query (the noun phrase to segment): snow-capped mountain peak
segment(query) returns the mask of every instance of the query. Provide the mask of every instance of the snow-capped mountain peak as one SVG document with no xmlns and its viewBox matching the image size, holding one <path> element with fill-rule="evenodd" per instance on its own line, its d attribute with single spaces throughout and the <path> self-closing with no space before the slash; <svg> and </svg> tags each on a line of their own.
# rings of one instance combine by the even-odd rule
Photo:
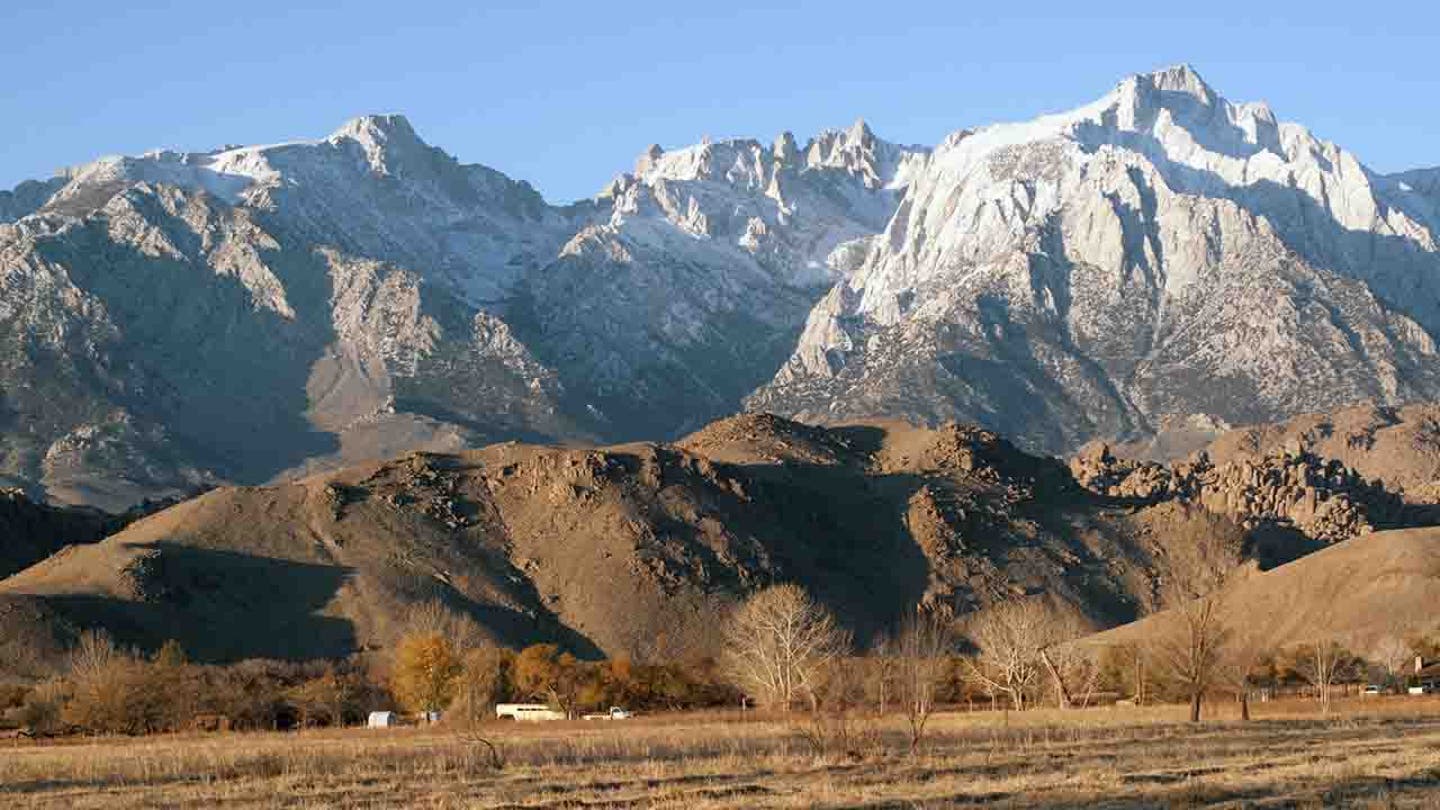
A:
<svg viewBox="0 0 1440 810">
<path fill-rule="evenodd" d="M 1206 105 L 1213 105 L 1219 96 L 1189 63 L 1181 63 L 1151 73 L 1135 75 L 1124 81 L 1121 85 L 1146 85 L 1154 91 L 1185 94 Z"/>
<path fill-rule="evenodd" d="M 1255 103 L 1232 103 L 1186 65 L 1126 77 L 1094 101 L 1062 113 L 956 131 L 933 150 L 884 141 L 863 120 L 807 138 L 725 139 L 672 148 L 650 147 L 597 198 L 552 207 L 529 185 L 426 144 L 402 115 L 360 116 L 320 140 L 107 158 L 0 195 L 0 346 L 26 347 L 0 357 L 0 410 L 25 431 L 0 432 L 1 477 L 85 499 L 96 481 L 117 475 L 128 483 L 93 502 L 217 478 L 252 480 L 345 457 L 514 436 L 617 439 L 673 435 L 734 409 L 751 392 L 750 406 L 816 419 L 880 416 L 981 421 L 1035 448 L 1065 450 L 1089 438 L 1151 433 L 1169 417 L 1200 413 L 1230 423 L 1272 419 L 1367 398 L 1384 403 L 1440 397 L 1440 171 L 1374 175 L 1352 154 Z"/>
<path fill-rule="evenodd" d="M 1129 77 L 1096 101 L 1066 112 L 956 132 L 947 138 L 909 184 L 884 234 L 868 241 L 863 261 L 816 307 L 788 364 L 751 401 L 753 407 L 834 419 L 903 409 L 936 418 L 976 418 L 1042 447 L 1065 448 L 1082 436 L 1152 431 L 1165 414 L 1208 413 L 1235 422 L 1268 418 L 1301 407 L 1317 410 L 1362 398 L 1390 401 L 1438 394 L 1433 335 L 1440 326 L 1440 255 L 1436 243 L 1434 199 L 1414 191 L 1427 175 L 1411 174 L 1413 182 L 1375 177 L 1353 155 L 1296 124 L 1280 123 L 1267 104 L 1229 102 L 1187 65 Z"/>
<path fill-rule="evenodd" d="M 329 144 L 341 145 L 348 141 L 357 144 L 363 151 L 370 169 L 378 176 L 387 176 L 406 160 L 423 159 L 433 148 L 422 141 L 406 117 L 398 114 L 363 115 L 347 122 L 325 139 Z"/>
<path fill-rule="evenodd" d="M 392 141 L 415 143 L 421 140 L 406 115 L 394 113 L 360 115 L 347 121 L 328 136 L 327 140 L 333 142 L 345 139 L 350 139 L 368 145 L 382 145 Z"/>
</svg>

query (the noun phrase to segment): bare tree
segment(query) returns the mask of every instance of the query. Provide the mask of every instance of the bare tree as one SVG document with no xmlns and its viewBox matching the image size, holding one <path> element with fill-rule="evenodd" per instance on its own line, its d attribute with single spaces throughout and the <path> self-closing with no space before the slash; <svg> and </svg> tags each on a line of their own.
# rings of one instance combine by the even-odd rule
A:
<svg viewBox="0 0 1440 810">
<path fill-rule="evenodd" d="M 1099 651 L 1079 644 L 1064 644 L 1059 642 L 1075 638 L 1087 632 L 1082 624 L 1062 621 L 1059 626 L 1061 630 L 1056 637 L 1056 643 L 1040 651 L 1041 661 L 1049 675 L 1055 692 L 1058 706 L 1063 709 L 1088 706 L 1100 683 L 1102 675 L 1102 668 Z"/>
<path fill-rule="evenodd" d="M 833 657 L 815 665 L 806 680 L 805 695 L 807 710 L 791 726 L 811 748 L 817 757 L 822 759 L 837 751 L 852 759 L 859 759 L 870 740 L 870 728 L 858 711 L 865 701 L 865 673 L 863 660 L 842 655 Z"/>
<path fill-rule="evenodd" d="M 945 674 L 953 644 L 953 638 L 948 621 L 930 611 L 918 611 L 903 622 L 895 644 L 897 696 L 902 705 L 910 735 L 909 748 L 912 755 L 916 753 L 923 739 L 927 724 L 934 710 L 936 692 Z"/>
<path fill-rule="evenodd" d="M 808 699 L 813 705 L 817 698 L 818 681 L 825 667 L 845 654 L 850 646 L 850 635 L 841 629 L 831 613 L 816 602 L 798 585 L 784 583 L 756 593 L 733 613 L 724 632 L 725 645 L 722 663 L 733 683 L 765 703 L 788 711 L 797 700 Z"/>
<path fill-rule="evenodd" d="M 1350 654 L 1339 644 L 1333 640 L 1323 639 L 1304 644 L 1295 652 L 1295 671 L 1317 690 L 1317 698 L 1321 704 L 1323 716 L 1329 713 L 1331 687 L 1350 675 L 1353 670 L 1354 656 Z"/>
<path fill-rule="evenodd" d="M 478 725 L 491 716 L 494 704 L 498 702 L 505 684 L 506 657 L 503 650 L 493 645 L 486 644 L 463 651 L 460 670 L 456 684 L 456 694 L 451 713 L 471 727 Z"/>
<path fill-rule="evenodd" d="M 1143 705 L 1147 698 L 1147 685 L 1151 682 L 1147 668 L 1147 646 L 1133 641 L 1108 644 L 1100 650 L 1098 666 L 1101 670 L 1100 677 L 1107 686 L 1122 694 L 1129 688 L 1133 705 Z"/>
<path fill-rule="evenodd" d="M 405 612 L 402 635 L 413 636 L 438 635 L 443 637 L 458 649 L 468 649 L 484 646 L 489 638 L 472 617 L 449 607 L 439 600 L 430 600 L 409 606 Z"/>
<path fill-rule="evenodd" d="M 1384 672 L 1388 681 L 1387 685 L 1393 688 L 1404 680 L 1407 667 L 1411 665 L 1415 654 L 1412 645 L 1399 635 L 1389 634 L 1379 639 L 1371 650 L 1370 657 Z"/>
<path fill-rule="evenodd" d="M 1017 709 L 1023 710 L 1027 699 L 1041 678 L 1042 663 L 1041 652 L 1059 639 L 1052 609 L 1043 601 L 1028 599 L 1000 602 L 974 615 L 967 624 L 966 633 L 979 650 L 977 658 L 965 660 L 970 677 L 991 692 L 1006 695 Z"/>
<path fill-rule="evenodd" d="M 1168 626 L 1155 645 L 1156 660 L 1171 680 L 1190 701 L 1190 722 L 1199 722 L 1203 697 L 1217 682 L 1227 630 L 1223 614 L 1223 602 L 1228 584 L 1240 569 L 1244 532 L 1239 526 L 1225 517 L 1199 509 L 1182 513 L 1162 529 L 1164 542 L 1157 563 L 1162 601 L 1170 611 Z"/>
<path fill-rule="evenodd" d="M 1226 651 L 1217 673 L 1217 681 L 1225 683 L 1239 698 L 1242 721 L 1251 720 L 1250 707 L 1250 698 L 1259 676 L 1257 671 L 1271 650 L 1266 640 L 1267 628 L 1259 624 L 1252 623 L 1233 628 L 1227 637 Z"/>
<path fill-rule="evenodd" d="M 889 635 L 882 633 L 877 636 L 872 643 L 868 659 L 867 676 L 867 688 L 875 704 L 876 714 L 885 715 L 889 707 L 889 701 L 893 697 L 897 675 L 896 656 L 896 642 Z"/>
<path fill-rule="evenodd" d="M 87 629 L 80 634 L 70 656 L 70 671 L 73 678 L 99 678 L 104 676 L 115 661 L 124 656 L 107 632 L 102 629 Z"/>
</svg>

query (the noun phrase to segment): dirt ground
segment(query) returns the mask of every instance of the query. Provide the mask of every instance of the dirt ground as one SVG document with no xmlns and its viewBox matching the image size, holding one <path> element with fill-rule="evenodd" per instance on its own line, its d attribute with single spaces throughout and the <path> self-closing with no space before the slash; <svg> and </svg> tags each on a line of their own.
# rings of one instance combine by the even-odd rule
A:
<svg viewBox="0 0 1440 810">
<path fill-rule="evenodd" d="M 365 729 L 4 742 L 0 750 L 0 805 L 50 807 L 367 807 L 405 805 L 431 807 L 776 807 L 1102 806 L 1115 808 L 1193 806 L 1256 807 L 1440 807 L 1440 699 L 1396 697 L 1349 701 L 1322 718 L 1312 703 L 1262 703 L 1250 724 L 1230 718 L 1232 706 L 1220 706 L 1219 719 L 1193 727 L 1183 722 L 1183 707 L 1112 708 L 1060 711 L 947 713 L 933 718 L 933 731 L 919 756 L 907 755 L 901 720 L 856 720 L 852 740 L 820 756 L 789 721 L 720 715 L 664 715 L 630 721 L 491 726 L 482 731 L 506 760 L 499 769 L 479 735 L 435 729 Z"/>
</svg>

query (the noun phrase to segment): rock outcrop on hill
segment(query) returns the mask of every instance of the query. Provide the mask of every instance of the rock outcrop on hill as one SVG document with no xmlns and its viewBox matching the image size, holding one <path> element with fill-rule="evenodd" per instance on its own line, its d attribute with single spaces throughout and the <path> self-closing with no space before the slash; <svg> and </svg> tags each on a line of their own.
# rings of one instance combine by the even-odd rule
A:
<svg viewBox="0 0 1440 810">
<path fill-rule="evenodd" d="M 1308 537 L 1324 542 L 1337 542 L 1381 528 L 1405 525 L 1421 518 L 1378 482 L 1368 481 L 1338 460 L 1319 458 L 1306 452 L 1280 453 L 1216 464 L 1203 450 L 1193 459 L 1166 465 L 1155 462 L 1117 459 L 1103 443 L 1089 446 L 1071 461 L 1070 468 L 1081 485 L 1099 494 L 1146 504 L 1175 500 L 1223 514 L 1250 528 L 1265 524 L 1292 527 Z"/>
<path fill-rule="evenodd" d="M 1238 428 L 1220 433 L 1208 445 L 1182 460 L 1166 462 L 1136 457 L 1136 446 L 1114 448 L 1102 442 L 1090 443 L 1069 461 L 1070 470 L 1081 485 L 1098 494 L 1148 505 L 1173 499 L 1224 514 L 1250 527 L 1265 526 L 1291 528 L 1314 540 L 1332 543 L 1380 529 L 1440 523 L 1440 409 L 1429 403 L 1396 408 L 1360 405 L 1325 414 L 1307 414 L 1279 423 Z"/>
<path fill-rule="evenodd" d="M 1285 450 L 1293 454 L 1303 453 L 1336 461 L 1371 481 L 1377 481 L 1412 505 L 1440 504 L 1440 406 L 1428 402 L 1399 407 L 1384 407 L 1369 404 L 1340 409 L 1332 412 L 1305 414 L 1281 422 L 1240 428 L 1220 434 L 1205 450 L 1217 464 L 1261 457 Z"/>
</svg>

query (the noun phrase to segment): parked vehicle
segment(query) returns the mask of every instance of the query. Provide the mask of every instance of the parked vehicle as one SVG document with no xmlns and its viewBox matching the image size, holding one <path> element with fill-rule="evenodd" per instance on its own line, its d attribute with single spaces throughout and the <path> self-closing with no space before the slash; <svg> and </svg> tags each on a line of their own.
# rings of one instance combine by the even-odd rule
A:
<svg viewBox="0 0 1440 810">
<path fill-rule="evenodd" d="M 568 719 L 565 713 L 554 709 L 544 704 L 498 704 L 495 710 L 497 719 L 507 719 L 519 721 L 538 721 L 561 720 Z"/>
<path fill-rule="evenodd" d="M 583 715 L 583 719 L 588 720 L 621 720 L 633 718 L 633 713 L 623 708 L 612 706 L 607 713 L 595 713 Z"/>
<path fill-rule="evenodd" d="M 1377 696 L 1383 694 L 1383 689 L 1378 685 L 1370 684 L 1365 686 L 1361 693 L 1364 696 Z"/>
</svg>

